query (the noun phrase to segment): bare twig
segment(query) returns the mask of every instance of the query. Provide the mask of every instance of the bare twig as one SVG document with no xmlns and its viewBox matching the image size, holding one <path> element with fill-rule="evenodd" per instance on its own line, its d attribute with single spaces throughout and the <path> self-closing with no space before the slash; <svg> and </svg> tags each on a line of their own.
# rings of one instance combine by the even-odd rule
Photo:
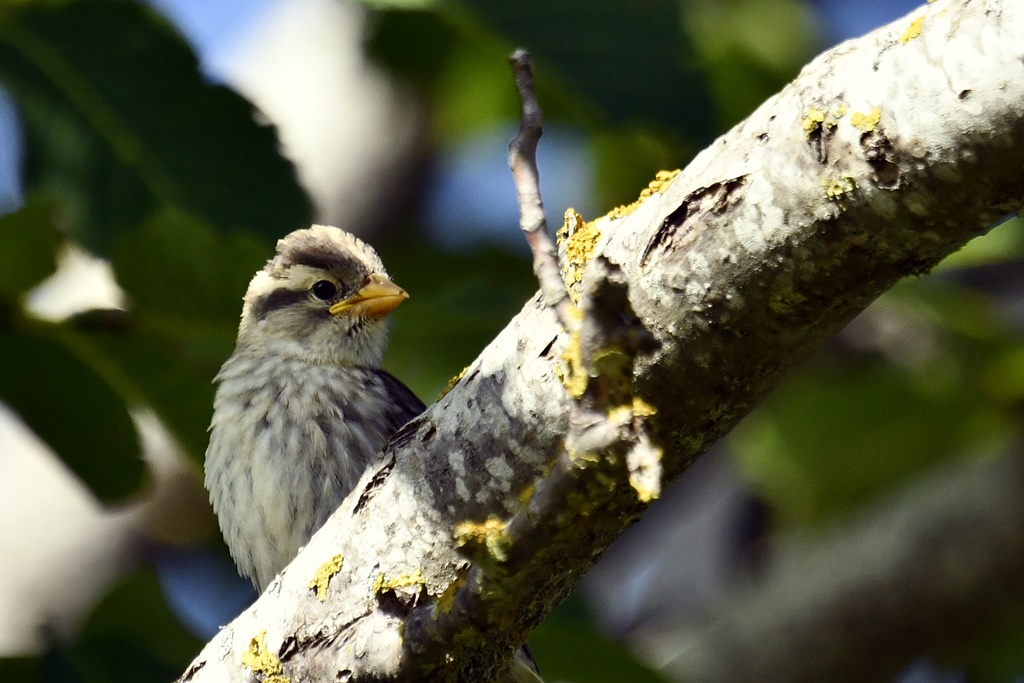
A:
<svg viewBox="0 0 1024 683">
<path fill-rule="evenodd" d="M 537 146 L 543 130 L 543 116 L 533 88 L 532 58 L 527 51 L 521 48 L 514 51 L 509 60 L 513 72 L 515 85 L 521 101 L 521 119 L 519 131 L 509 145 L 509 164 L 516 187 L 520 212 L 520 225 L 533 252 L 533 264 L 546 304 L 554 310 L 564 328 L 571 330 L 576 325 L 570 312 L 572 304 L 559 272 L 556 248 L 549 235 L 540 189 L 536 155 Z"/>
<path fill-rule="evenodd" d="M 579 543 L 581 530 L 595 510 L 622 507 L 625 514 L 639 514 L 635 502 L 647 503 L 661 492 L 661 451 L 649 440 L 645 421 L 654 409 L 633 396 L 633 366 L 636 355 L 654 350 L 657 344 L 629 305 L 627 281 L 620 267 L 598 254 L 586 268 L 579 310 L 571 301 L 559 272 L 555 247 L 547 231 L 535 160 L 541 129 L 541 112 L 533 91 L 529 54 L 519 49 L 510 58 L 522 104 L 522 119 L 519 132 L 510 145 L 510 163 L 519 196 L 522 228 L 533 250 L 535 271 L 547 304 L 554 309 L 570 337 L 565 384 L 574 398 L 564 450 L 521 510 L 509 520 L 492 519 L 480 524 L 470 524 L 455 533 L 473 563 L 450 604 L 443 610 L 427 605 L 412 612 L 404 632 L 406 646 L 421 656 L 421 667 L 437 668 L 449 653 L 448 644 L 457 637 L 465 639 L 469 624 L 485 634 L 488 623 L 520 623 L 523 636 L 544 616 L 550 605 L 540 604 L 534 597 L 541 586 L 575 581 L 588 564 L 580 565 L 574 573 L 561 575 L 534 561 L 539 554 L 563 555 L 582 552 L 592 562 L 594 555 Z"/>
</svg>

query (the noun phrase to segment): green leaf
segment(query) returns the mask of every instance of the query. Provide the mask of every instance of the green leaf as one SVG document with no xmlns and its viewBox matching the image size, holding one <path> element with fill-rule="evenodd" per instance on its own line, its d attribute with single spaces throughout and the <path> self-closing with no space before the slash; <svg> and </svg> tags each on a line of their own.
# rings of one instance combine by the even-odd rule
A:
<svg viewBox="0 0 1024 683">
<path fill-rule="evenodd" d="M 40 326 L 40 332 L 27 334 L 9 330 L 0 332 L 0 398 L 17 413 L 32 430 L 51 446 L 69 467 L 102 501 L 120 500 L 138 490 L 144 470 L 138 438 L 123 399 L 95 369 L 58 338 L 60 333 L 58 326 Z"/>
<path fill-rule="evenodd" d="M 166 330 L 202 330 L 212 326 L 222 332 L 227 330 L 233 339 L 247 285 L 253 275 L 273 253 L 273 247 L 245 234 L 219 235 L 197 218 L 178 212 L 165 212 L 143 225 L 142 229 L 119 240 L 113 251 L 112 264 L 117 280 L 128 295 L 133 311 L 141 312 L 153 326 Z"/>
<path fill-rule="evenodd" d="M 849 511 L 943 459 L 958 455 L 998 452 L 1014 434 L 1014 423 L 995 406 L 986 402 L 973 385 L 961 384 L 954 371 L 944 376 L 938 371 L 920 375 L 876 361 L 841 365 L 830 370 L 820 364 L 811 372 L 792 374 L 776 393 L 734 431 L 730 439 L 743 471 L 757 484 L 785 523 L 807 525 Z"/>
<path fill-rule="evenodd" d="M 409 292 L 411 298 L 392 314 L 394 325 L 386 361 L 386 367 L 413 389 L 427 404 L 431 403 L 448 381 L 474 359 L 536 291 L 537 285 L 529 261 L 495 249 L 482 250 L 471 255 L 447 253 L 419 239 L 408 239 L 375 245 L 393 280 Z"/>
<path fill-rule="evenodd" d="M 214 393 L 212 379 L 233 348 L 243 297 L 248 281 L 273 252 L 273 247 L 244 234 L 226 236 L 216 233 L 197 219 L 180 212 L 166 212 L 145 224 L 142 229 L 119 240 L 113 251 L 112 263 L 117 279 L 129 297 L 132 313 L 115 326 L 79 318 L 76 326 L 131 381 L 130 393 L 154 409 L 196 461 L 201 463 L 206 446 Z"/>
<path fill-rule="evenodd" d="M 637 683 L 660 683 L 666 680 L 636 659 L 625 646 L 611 640 L 594 628 L 578 597 L 571 597 L 540 625 L 531 635 L 529 642 L 545 680 L 552 681 L 585 681 L 589 683 L 616 683 L 622 681 Z"/>
<path fill-rule="evenodd" d="M 151 663 L 155 673 L 161 673 L 165 677 L 148 680 L 168 680 L 166 673 L 173 677 L 181 674 L 203 644 L 186 630 L 169 607 L 157 576 L 150 568 L 131 575 L 106 596 L 88 618 L 82 630 L 81 641 L 83 646 L 106 644 L 105 649 L 132 653 L 135 658 Z M 132 668 L 118 656 L 114 656 L 104 663 L 113 675 L 110 680 L 133 681 Z"/>
<path fill-rule="evenodd" d="M 0 296 L 17 296 L 24 293 L 54 272 L 57 251 L 60 245 L 60 237 L 55 227 L 52 204 L 35 199 L 17 212 L 0 217 Z"/>
<path fill-rule="evenodd" d="M 190 48 L 168 23 L 141 3 L 112 0 L 23 0 L 0 8 L 0 79 L 19 103 L 26 130 L 25 182 L 29 189 L 48 189 L 64 199 L 68 208 L 67 220 L 77 239 L 98 253 L 105 253 L 118 233 L 131 228 L 159 207 L 182 207 L 221 229 L 247 229 L 274 236 L 308 224 L 311 213 L 309 201 L 296 182 L 293 166 L 279 155 L 274 130 L 255 121 L 252 105 L 230 90 L 203 81 Z"/>
<path fill-rule="evenodd" d="M 683 29 L 679 3 L 668 0 L 648 0 L 644 2 L 622 2 L 618 0 L 570 0 L 554 3 L 547 0 L 522 0 L 512 3 L 501 0 L 463 0 L 463 4 L 478 16 L 485 24 L 512 44 L 527 48 L 544 66 L 557 68 L 562 81 L 595 104 L 615 126 L 626 122 L 654 124 L 668 130 L 681 131 L 700 139 L 710 139 L 714 130 L 714 105 L 701 72 L 696 66 L 689 40 Z"/>
<path fill-rule="evenodd" d="M 78 346 L 89 349 L 92 356 L 102 359 L 111 369 L 112 381 L 122 395 L 131 397 L 132 401 L 152 408 L 194 461 L 201 464 L 208 440 L 207 431 L 212 413 L 214 390 L 212 380 L 218 369 L 231 352 L 234 338 L 234 330 L 157 330 L 138 316 L 111 315 L 105 312 L 78 316 L 70 323 L 74 328 L 73 338 Z"/>
</svg>

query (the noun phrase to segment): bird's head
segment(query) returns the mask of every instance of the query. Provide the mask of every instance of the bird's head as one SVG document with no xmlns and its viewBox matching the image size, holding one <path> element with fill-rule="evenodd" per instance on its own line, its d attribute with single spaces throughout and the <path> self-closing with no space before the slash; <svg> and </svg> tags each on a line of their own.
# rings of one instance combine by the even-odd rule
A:
<svg viewBox="0 0 1024 683">
<path fill-rule="evenodd" d="M 278 241 L 275 257 L 253 277 L 246 292 L 238 337 L 238 349 L 328 364 L 379 367 L 387 342 L 387 315 L 409 295 L 404 290 L 391 282 L 378 255 L 370 246 L 347 232 L 333 227 L 315 225 L 310 228 L 295 231 Z"/>
</svg>

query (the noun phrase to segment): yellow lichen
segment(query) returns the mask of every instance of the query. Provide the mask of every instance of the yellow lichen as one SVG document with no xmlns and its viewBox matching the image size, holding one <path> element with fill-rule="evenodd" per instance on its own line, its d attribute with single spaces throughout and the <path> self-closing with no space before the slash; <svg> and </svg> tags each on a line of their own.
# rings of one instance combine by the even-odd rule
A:
<svg viewBox="0 0 1024 683">
<path fill-rule="evenodd" d="M 459 589 L 466 583 L 466 573 L 460 573 L 451 584 L 450 583 L 438 598 L 436 604 L 438 612 L 445 613 L 450 613 L 454 605 L 454 601 Z"/>
<path fill-rule="evenodd" d="M 263 630 L 252 639 L 249 647 L 241 656 L 241 664 L 255 673 L 264 675 L 263 683 L 290 683 L 290 679 L 280 675 L 283 670 L 279 657 L 267 649 L 265 640 L 267 631 Z"/>
<path fill-rule="evenodd" d="M 327 592 L 331 579 L 341 570 L 344 558 L 341 554 L 337 554 L 320 566 L 309 584 L 309 588 L 315 590 L 318 600 L 322 602 L 326 599 Z"/>
<path fill-rule="evenodd" d="M 531 499 L 535 491 L 535 484 L 531 482 L 521 491 L 518 497 L 519 503 L 525 506 Z"/>
<path fill-rule="evenodd" d="M 911 40 L 921 35 L 924 19 L 923 15 L 911 22 L 911 23 L 899 38 L 898 41 L 903 44 L 907 44 Z"/>
<path fill-rule="evenodd" d="M 805 116 L 802 122 L 802 126 L 809 139 L 815 130 L 819 129 L 825 120 L 826 115 L 825 111 L 813 105 Z"/>
<path fill-rule="evenodd" d="M 592 451 L 587 450 L 583 451 L 579 451 L 572 449 L 568 449 L 566 453 L 570 462 L 577 466 L 582 467 L 600 462 L 600 458 L 598 454 Z"/>
<path fill-rule="evenodd" d="M 466 374 L 470 366 L 465 366 L 460 373 L 450 379 L 446 385 L 437 397 L 436 401 L 438 401 L 451 391 Z"/>
<path fill-rule="evenodd" d="M 637 416 L 641 418 L 655 415 L 658 410 L 639 397 L 633 397 L 631 403 L 614 407 L 608 411 L 608 421 L 613 424 L 623 424 L 630 421 Z"/>
<path fill-rule="evenodd" d="M 556 365 L 556 374 L 571 396 L 577 399 L 583 396 L 588 382 L 588 376 L 583 366 L 581 344 L 579 330 L 570 335 L 568 344 L 560 357 L 564 362 L 564 367 Z"/>
<path fill-rule="evenodd" d="M 393 578 L 388 578 L 384 573 L 380 573 L 376 579 L 373 586 L 372 591 L 375 596 L 379 596 L 385 593 L 404 588 L 414 587 L 417 588 L 424 586 L 425 582 L 421 569 L 417 568 L 412 573 L 402 574 Z"/>
<path fill-rule="evenodd" d="M 872 132 L 880 121 L 881 113 L 880 108 L 876 106 L 870 112 L 866 114 L 859 112 L 854 112 L 850 118 L 850 123 L 855 127 L 864 132 Z"/>
<path fill-rule="evenodd" d="M 559 246 L 564 248 L 563 261 L 561 265 L 561 272 L 572 302 L 578 303 L 581 295 L 580 286 L 585 268 L 594 255 L 601 237 L 601 230 L 597 227 L 600 219 L 587 222 L 575 209 L 570 208 L 565 211 L 562 227 L 557 231 L 556 236 Z M 646 200 L 654 195 L 663 193 L 668 186 L 680 173 L 679 169 L 659 171 L 651 182 L 641 192 L 637 200 L 629 204 L 617 207 L 604 216 L 612 220 L 625 217 L 634 211 Z"/>
<path fill-rule="evenodd" d="M 561 266 L 561 272 L 572 302 L 578 303 L 580 296 L 580 286 L 585 268 L 594 255 L 601 233 L 596 226 L 596 221 L 586 222 L 578 212 L 571 208 L 564 213 L 563 227 L 556 232 L 559 245 L 564 247 L 564 260 Z"/>
<path fill-rule="evenodd" d="M 647 485 L 639 474 L 631 473 L 629 479 L 632 487 L 636 493 L 639 501 L 643 503 L 649 503 L 659 498 L 661 492 L 660 487 L 652 487 Z"/>
<path fill-rule="evenodd" d="M 507 560 L 507 550 L 512 540 L 506 535 L 506 522 L 493 516 L 481 523 L 467 521 L 458 523 L 454 530 L 454 536 L 457 544 L 460 548 L 471 544 L 486 547 L 490 556 L 499 561 Z"/>
<path fill-rule="evenodd" d="M 647 187 L 642 190 L 637 200 L 627 205 L 621 205 L 615 208 L 606 215 L 610 219 L 618 219 L 627 216 L 637 209 L 644 201 L 656 194 L 663 194 L 668 185 L 681 173 L 680 169 L 667 170 L 657 172 L 654 180 L 650 181 Z"/>
<path fill-rule="evenodd" d="M 657 409 L 639 397 L 633 397 L 633 404 L 632 408 L 634 415 L 645 417 L 656 415 Z"/>
<path fill-rule="evenodd" d="M 664 452 L 661 448 L 652 447 L 643 451 L 639 457 L 632 455 L 627 457 L 627 463 L 630 469 L 629 480 L 631 486 L 637 495 L 638 500 L 643 503 L 648 503 L 660 497 L 662 486 L 662 460 Z"/>
<path fill-rule="evenodd" d="M 822 185 L 825 190 L 827 198 L 834 201 L 838 201 L 845 195 L 854 191 L 856 185 L 853 177 L 844 175 L 839 177 L 827 178 L 822 181 Z"/>
<path fill-rule="evenodd" d="M 841 118 L 847 113 L 848 109 L 845 104 L 840 104 L 826 111 L 826 110 L 816 105 L 809 109 L 802 122 L 802 126 L 809 140 L 815 132 L 826 129 L 835 128 L 838 124 Z"/>
</svg>

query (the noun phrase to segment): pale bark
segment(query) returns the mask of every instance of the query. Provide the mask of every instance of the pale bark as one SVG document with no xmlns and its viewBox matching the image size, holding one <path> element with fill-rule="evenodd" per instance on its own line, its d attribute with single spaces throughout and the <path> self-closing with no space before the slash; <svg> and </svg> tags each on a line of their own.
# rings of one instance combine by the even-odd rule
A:
<svg viewBox="0 0 1024 683">
<path fill-rule="evenodd" d="M 658 342 L 658 351 L 638 357 L 630 385 L 657 412 L 647 420 L 669 483 L 777 384 L 785 370 L 803 358 L 901 277 L 926 272 L 940 259 L 1018 208 L 1024 195 L 1024 4 L 1010 0 L 937 1 L 859 40 L 845 43 L 815 59 L 791 84 L 697 157 L 673 182 L 622 219 L 601 219 L 597 253 L 622 270 L 634 314 Z M 553 313 L 535 296 L 473 363 L 458 386 L 401 433 L 341 509 L 259 601 L 220 633 L 202 652 L 182 680 L 201 681 L 252 680 L 253 669 L 296 680 L 422 680 L 430 666 L 439 680 L 487 680 L 616 536 L 644 511 L 623 458 L 601 451 L 596 465 L 562 453 L 573 402 L 563 385 L 567 341 Z M 322 564 L 339 554 L 344 558 L 321 603 L 309 585 Z M 267 657 L 245 656 L 263 630 Z M 563 485 L 547 487 L 542 478 L 555 467 Z M 460 552 L 454 538 L 481 540 Z"/>
</svg>

